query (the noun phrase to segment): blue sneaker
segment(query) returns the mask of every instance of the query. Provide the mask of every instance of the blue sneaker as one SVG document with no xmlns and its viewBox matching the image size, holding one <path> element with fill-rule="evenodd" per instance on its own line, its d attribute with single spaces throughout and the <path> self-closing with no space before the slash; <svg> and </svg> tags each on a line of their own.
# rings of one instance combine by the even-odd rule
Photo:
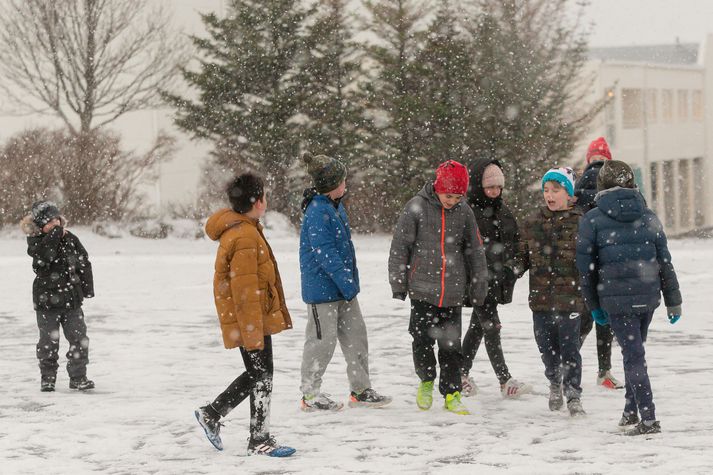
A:
<svg viewBox="0 0 713 475">
<path fill-rule="evenodd" d="M 296 452 L 295 448 L 279 445 L 274 437 L 271 437 L 266 440 L 261 442 L 256 442 L 250 441 L 248 447 L 248 455 L 264 455 L 272 457 L 288 457 L 292 455 Z"/>
<path fill-rule="evenodd" d="M 219 434 L 221 425 L 222 425 L 219 421 L 212 418 L 205 412 L 205 407 L 201 407 L 193 412 L 200 426 L 204 429 L 206 437 L 217 450 L 222 451 L 223 449 L 223 444 Z"/>
</svg>

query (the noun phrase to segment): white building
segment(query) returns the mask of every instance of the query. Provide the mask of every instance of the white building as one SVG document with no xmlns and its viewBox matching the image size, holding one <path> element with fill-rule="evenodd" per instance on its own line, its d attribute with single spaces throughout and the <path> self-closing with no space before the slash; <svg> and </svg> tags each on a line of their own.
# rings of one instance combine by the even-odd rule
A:
<svg viewBox="0 0 713 475">
<path fill-rule="evenodd" d="M 587 71 L 594 78 L 592 98 L 608 96 L 613 99 L 592 124 L 592 130 L 576 152 L 576 157 L 582 160 L 590 140 L 600 135 L 605 137 L 611 146 L 613 158 L 628 162 L 634 168 L 638 182 L 650 207 L 656 211 L 670 235 L 676 235 L 713 225 L 713 211 L 711 185 L 713 169 L 713 35 L 709 35 L 703 46 L 687 44 L 613 48 L 595 48 L 591 50 Z"/>
</svg>

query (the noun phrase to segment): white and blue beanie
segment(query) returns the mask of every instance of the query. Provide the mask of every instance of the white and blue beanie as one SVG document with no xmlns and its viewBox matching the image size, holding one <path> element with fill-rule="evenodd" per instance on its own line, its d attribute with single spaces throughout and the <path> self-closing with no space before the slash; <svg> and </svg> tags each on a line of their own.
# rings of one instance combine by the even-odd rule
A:
<svg viewBox="0 0 713 475">
<path fill-rule="evenodd" d="M 556 168 L 553 168 L 547 171 L 543 177 L 541 183 L 542 191 L 544 191 L 544 184 L 548 181 L 554 181 L 560 183 L 566 190 L 569 196 L 574 196 L 574 187 L 576 178 L 573 169 L 569 167 L 560 167 Z"/>
</svg>

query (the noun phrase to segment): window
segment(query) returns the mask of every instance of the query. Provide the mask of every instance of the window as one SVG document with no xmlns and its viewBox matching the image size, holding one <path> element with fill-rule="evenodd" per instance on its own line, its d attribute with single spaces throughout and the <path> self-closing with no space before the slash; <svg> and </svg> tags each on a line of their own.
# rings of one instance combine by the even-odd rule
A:
<svg viewBox="0 0 713 475">
<path fill-rule="evenodd" d="M 658 182 L 659 179 L 658 174 L 658 163 L 652 163 L 650 166 L 650 178 L 651 196 L 651 200 L 652 204 L 651 209 L 658 213 L 659 205 Z"/>
<path fill-rule="evenodd" d="M 697 227 L 702 227 L 706 224 L 705 215 L 705 207 L 706 199 L 703 178 L 703 166 L 704 168 L 703 158 L 699 157 L 693 160 L 693 176 L 694 184 L 693 188 L 694 198 L 694 225 Z"/>
<path fill-rule="evenodd" d="M 692 93 L 692 115 L 694 120 L 699 121 L 703 120 L 704 111 L 703 98 L 703 94 L 701 90 L 693 90 Z"/>
<path fill-rule="evenodd" d="M 669 89 L 661 90 L 661 104 L 662 120 L 665 122 L 673 122 L 673 91 Z"/>
<path fill-rule="evenodd" d="M 605 95 L 608 101 L 604 110 L 604 115 L 606 130 L 606 136 L 610 146 L 616 146 L 616 135 L 615 96 L 614 89 L 607 88 L 605 91 Z"/>
<path fill-rule="evenodd" d="M 678 171 L 677 184 L 679 195 L 679 205 L 680 219 L 679 224 L 682 229 L 688 229 L 691 225 L 691 215 L 690 190 L 692 183 L 690 183 L 688 172 L 689 170 L 689 160 L 678 160 Z"/>
<path fill-rule="evenodd" d="M 689 113 L 688 96 L 688 90 L 678 90 L 678 118 L 683 121 L 687 121 Z"/>
<path fill-rule="evenodd" d="M 641 89 L 622 89 L 622 124 L 623 128 L 639 128 L 642 124 L 642 104 Z"/>
<path fill-rule="evenodd" d="M 658 97 L 657 90 L 653 89 L 646 89 L 646 115 L 647 123 L 656 123 L 658 115 L 657 107 L 658 103 L 657 99 Z"/>
<path fill-rule="evenodd" d="M 674 180 L 673 167 L 673 161 L 667 161 L 663 163 L 663 194 L 662 198 L 664 202 L 664 223 L 667 228 L 673 228 L 675 221 L 675 201 L 673 192 L 676 184 Z"/>
</svg>

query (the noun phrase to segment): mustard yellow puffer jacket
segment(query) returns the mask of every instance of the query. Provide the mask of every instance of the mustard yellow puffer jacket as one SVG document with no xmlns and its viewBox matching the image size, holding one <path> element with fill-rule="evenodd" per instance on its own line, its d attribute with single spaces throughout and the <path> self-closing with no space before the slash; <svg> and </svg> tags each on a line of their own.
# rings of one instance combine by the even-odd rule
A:
<svg viewBox="0 0 713 475">
<path fill-rule="evenodd" d="M 264 336 L 278 333 L 285 329 L 292 329 L 292 322 L 286 306 L 281 280 L 273 253 L 264 236 L 260 222 L 226 208 L 218 211 L 209 218 L 206 224 L 206 233 L 213 240 L 220 242 L 215 263 L 214 288 L 215 303 L 221 327 L 225 348 L 242 347 L 249 351 L 264 348 Z"/>
</svg>

